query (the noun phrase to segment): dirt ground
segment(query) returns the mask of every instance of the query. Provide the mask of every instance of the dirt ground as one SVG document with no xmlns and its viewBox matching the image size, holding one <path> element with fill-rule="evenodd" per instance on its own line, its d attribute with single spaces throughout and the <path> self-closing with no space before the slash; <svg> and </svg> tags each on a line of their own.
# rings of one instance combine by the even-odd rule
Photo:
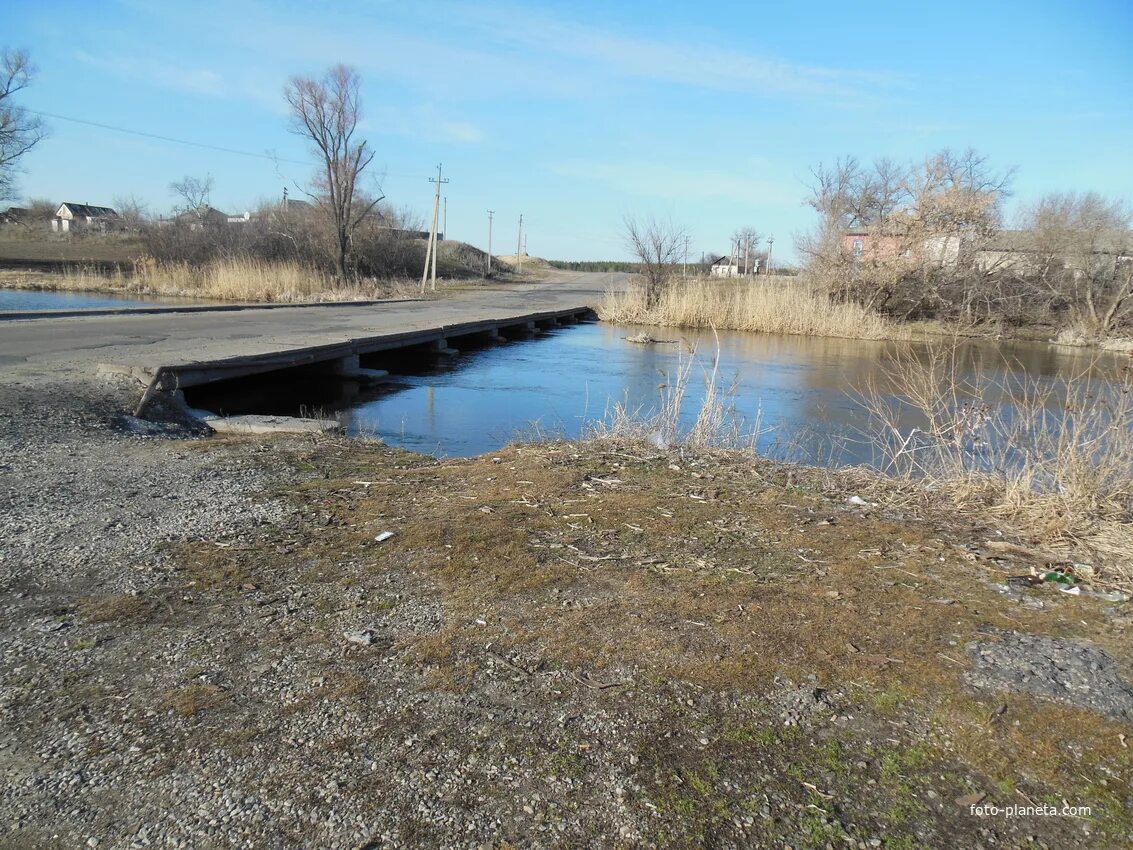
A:
<svg viewBox="0 0 1133 850">
<path fill-rule="evenodd" d="M 1035 565 L 985 523 L 858 479 L 738 457 L 610 443 L 516 445 L 479 459 L 438 461 L 369 443 L 336 439 L 200 438 L 121 417 L 122 398 L 58 398 L 9 386 L 2 397 L 0 681 L 0 847 L 794 847 L 1118 847 L 1133 839 L 1131 605 L 1007 583 Z"/>
</svg>

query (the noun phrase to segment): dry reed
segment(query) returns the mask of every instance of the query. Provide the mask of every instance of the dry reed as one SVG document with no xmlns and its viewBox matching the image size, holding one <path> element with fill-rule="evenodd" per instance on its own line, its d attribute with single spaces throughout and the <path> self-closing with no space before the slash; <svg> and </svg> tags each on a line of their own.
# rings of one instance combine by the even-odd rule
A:
<svg viewBox="0 0 1133 850">
<path fill-rule="evenodd" d="M 609 405 L 602 419 L 589 425 L 584 431 L 583 439 L 646 441 L 658 448 L 682 447 L 697 450 L 721 449 L 755 452 L 758 439 L 763 432 L 761 414 L 757 414 L 754 421 L 748 422 L 743 419 L 730 399 L 735 395 L 736 386 L 722 384 L 719 373 L 719 345 L 709 365 L 700 364 L 705 391 L 693 416 L 686 414 L 686 399 L 698 359 L 695 345 L 682 348 L 675 372 L 666 374 L 659 386 L 658 402 L 655 406 L 631 408 L 624 402 L 615 402 Z"/>
<path fill-rule="evenodd" d="M 238 257 L 213 261 L 200 267 L 182 263 L 159 263 L 149 260 L 137 261 L 131 270 L 104 271 L 91 268 L 68 268 L 60 274 L 49 277 L 38 276 L 26 282 L 43 289 L 109 292 L 227 301 L 289 303 L 302 302 L 358 300 L 392 297 L 407 297 L 416 293 L 411 281 L 360 280 L 348 285 L 341 285 L 332 276 L 298 262 L 284 261 L 273 262 Z"/>
<path fill-rule="evenodd" d="M 788 334 L 868 339 L 902 339 L 910 336 L 907 329 L 857 305 L 835 303 L 802 281 L 728 280 L 718 281 L 702 278 L 688 280 L 673 279 L 665 289 L 659 303 L 652 308 L 648 307 L 643 287 L 607 292 L 599 309 L 600 316 L 606 321 L 676 327 L 707 328 Z"/>
<path fill-rule="evenodd" d="M 1133 578 L 1127 554 L 1133 550 L 1133 381 L 1127 371 L 1114 381 L 1097 375 L 1092 366 L 1073 376 L 1047 381 L 1024 376 L 1022 370 L 978 369 L 969 374 L 959 362 L 958 346 L 952 342 L 930 345 L 922 355 L 911 349 L 897 350 L 882 379 L 859 392 L 871 422 L 864 436 L 879 448 L 881 469 L 888 475 L 947 495 L 960 506 L 986 511 L 1039 543 L 1094 557 L 1108 581 L 1127 585 Z"/>
</svg>

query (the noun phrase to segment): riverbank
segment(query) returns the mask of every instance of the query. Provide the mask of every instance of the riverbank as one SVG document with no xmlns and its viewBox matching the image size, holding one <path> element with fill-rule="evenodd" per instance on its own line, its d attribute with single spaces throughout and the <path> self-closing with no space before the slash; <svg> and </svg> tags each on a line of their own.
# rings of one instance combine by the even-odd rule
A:
<svg viewBox="0 0 1133 850">
<path fill-rule="evenodd" d="M 837 474 L 715 452 L 667 451 L 624 441 L 519 445 L 471 460 L 437 460 L 358 441 L 327 439 L 200 439 L 178 426 L 123 419 L 137 390 L 0 384 L 6 522 L 0 532 L 3 652 L 1 847 L 162 844 L 370 846 L 886 846 L 899 848 L 1010 845 L 1112 847 L 1132 835 L 1130 605 L 1006 582 L 1036 564 L 1033 546 L 1012 548 L 991 521 L 855 472 Z M 969 807 L 979 805 L 1090 806 L 1088 816 L 977 816 Z"/>
<path fill-rule="evenodd" d="M 1089 348 L 1105 352 L 1133 354 L 1133 339 L 1118 337 L 1099 339 L 1077 330 L 1045 325 L 1027 326 L 975 325 L 932 319 L 897 321 L 853 304 L 836 304 L 813 288 L 804 278 L 758 277 L 745 280 L 697 278 L 671 280 L 657 305 L 648 306 L 643 287 L 633 286 L 606 293 L 598 311 L 603 320 L 616 323 L 679 328 L 730 330 L 869 340 L 932 340 L 940 337 L 1049 342 L 1068 347 Z"/>
</svg>

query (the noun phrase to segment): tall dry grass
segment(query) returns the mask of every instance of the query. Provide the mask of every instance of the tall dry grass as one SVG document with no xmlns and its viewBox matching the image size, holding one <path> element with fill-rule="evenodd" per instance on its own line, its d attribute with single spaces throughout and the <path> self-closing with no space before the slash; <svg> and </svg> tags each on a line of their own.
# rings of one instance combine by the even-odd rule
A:
<svg viewBox="0 0 1133 850">
<path fill-rule="evenodd" d="M 731 401 L 736 391 L 736 384 L 724 384 L 719 373 L 719 345 L 709 365 L 698 362 L 696 346 L 682 347 L 674 373 L 666 373 L 658 388 L 657 404 L 632 408 L 625 402 L 610 403 L 601 419 L 591 423 L 584 429 L 583 440 L 620 440 L 648 442 L 660 450 L 676 447 L 698 450 L 720 449 L 755 452 L 759 438 L 764 432 L 761 413 L 752 421 L 745 421 Z M 698 365 L 705 391 L 695 411 L 686 411 L 686 400 Z"/>
<path fill-rule="evenodd" d="M 104 271 L 92 268 L 68 268 L 59 274 L 46 277 L 38 275 L 28 281 L 39 288 L 74 291 L 91 291 L 204 299 L 218 301 L 289 303 L 353 300 L 393 297 L 406 297 L 416 294 L 412 281 L 362 280 L 347 286 L 340 285 L 333 277 L 316 269 L 294 261 L 269 261 L 238 257 L 219 260 L 200 266 L 183 263 L 158 263 L 151 260 L 138 261 L 129 270 Z"/>
<path fill-rule="evenodd" d="M 884 473 L 947 495 L 960 506 L 980 510 L 1002 520 L 1039 543 L 1094 558 L 1107 580 L 1128 586 L 1133 580 L 1133 567 L 1128 558 L 1133 549 L 1133 376 L 1126 370 L 1115 379 L 1091 366 L 1072 376 L 1048 381 L 1030 377 L 1021 369 L 968 369 L 960 363 L 959 347 L 953 343 L 937 343 L 924 351 L 898 350 L 881 377 L 858 393 L 870 419 L 865 435 L 877 448 Z"/>
<path fill-rule="evenodd" d="M 603 321 L 676 327 L 709 328 L 786 334 L 868 339 L 902 339 L 910 337 L 907 329 L 857 305 L 834 303 L 802 281 L 720 280 L 694 278 L 689 280 L 675 279 L 666 287 L 658 304 L 650 309 L 643 287 L 633 287 L 625 291 L 610 291 L 605 294 L 598 311 Z"/>
</svg>

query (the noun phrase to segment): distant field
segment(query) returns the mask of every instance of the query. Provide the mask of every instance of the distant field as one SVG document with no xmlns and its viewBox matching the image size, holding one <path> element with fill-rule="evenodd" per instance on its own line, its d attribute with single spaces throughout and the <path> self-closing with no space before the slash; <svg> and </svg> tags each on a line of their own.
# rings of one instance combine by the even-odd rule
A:
<svg viewBox="0 0 1133 850">
<path fill-rule="evenodd" d="M 119 263 L 129 263 L 133 259 L 145 254 L 145 250 L 137 240 L 129 239 L 33 240 L 29 239 L 0 239 L 0 266 L 35 267 L 92 263 L 96 264 Z"/>
</svg>

